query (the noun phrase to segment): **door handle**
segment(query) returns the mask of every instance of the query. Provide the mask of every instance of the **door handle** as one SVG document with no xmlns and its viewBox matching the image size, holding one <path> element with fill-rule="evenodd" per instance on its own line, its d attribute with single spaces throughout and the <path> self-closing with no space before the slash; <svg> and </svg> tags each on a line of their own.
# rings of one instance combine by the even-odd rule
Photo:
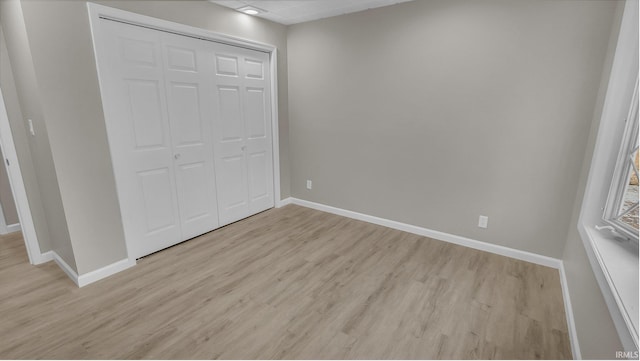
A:
<svg viewBox="0 0 640 361">
<path fill-rule="evenodd" d="M 180 159 L 181 155 L 182 154 L 175 154 L 174 157 L 175 161 L 176 160 Z"/>
<path fill-rule="evenodd" d="M 246 146 L 242 146 L 241 149 L 243 152 L 246 150 Z"/>
</svg>

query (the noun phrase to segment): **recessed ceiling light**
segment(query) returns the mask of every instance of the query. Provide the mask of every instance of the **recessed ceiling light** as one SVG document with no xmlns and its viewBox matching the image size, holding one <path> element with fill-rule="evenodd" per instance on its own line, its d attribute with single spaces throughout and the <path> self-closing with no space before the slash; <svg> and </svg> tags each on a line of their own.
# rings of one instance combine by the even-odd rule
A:
<svg viewBox="0 0 640 361">
<path fill-rule="evenodd" d="M 252 6 L 246 6 L 236 9 L 237 10 L 246 14 L 251 15 L 256 15 L 260 13 L 267 12 L 265 11 Z"/>
</svg>

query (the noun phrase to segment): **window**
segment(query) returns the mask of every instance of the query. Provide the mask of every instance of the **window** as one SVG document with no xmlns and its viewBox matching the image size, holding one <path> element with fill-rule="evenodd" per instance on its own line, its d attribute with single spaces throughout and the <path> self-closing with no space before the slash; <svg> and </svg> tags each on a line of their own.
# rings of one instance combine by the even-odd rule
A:
<svg viewBox="0 0 640 361">
<path fill-rule="evenodd" d="M 638 177 L 638 83 L 636 80 L 636 85 L 629 115 L 626 119 L 626 125 L 614 173 L 605 208 L 603 218 L 607 223 L 613 227 L 613 232 L 633 241 L 638 244 L 638 216 L 639 212 Z"/>
<path fill-rule="evenodd" d="M 614 57 L 609 77 L 588 178 L 579 218 L 578 229 L 595 277 L 600 288 L 625 351 L 637 351 L 639 343 L 640 315 L 640 260 L 638 250 L 638 200 L 636 179 L 638 172 L 636 160 L 638 152 L 638 109 L 639 35 L 638 31 L 639 15 L 639 2 L 634 0 L 624 2 L 624 10 Z"/>
</svg>

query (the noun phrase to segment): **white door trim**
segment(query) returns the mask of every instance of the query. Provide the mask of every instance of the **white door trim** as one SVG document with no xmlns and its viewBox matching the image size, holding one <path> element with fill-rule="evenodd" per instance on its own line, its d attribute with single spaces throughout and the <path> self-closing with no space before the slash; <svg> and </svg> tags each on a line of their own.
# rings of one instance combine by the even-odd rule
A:
<svg viewBox="0 0 640 361">
<path fill-rule="evenodd" d="M 42 254 L 38 241 L 24 184 L 11 129 L 1 89 L 0 90 L 0 148 L 6 160 L 1 161 L 10 163 L 6 166 L 12 193 L 14 198 L 21 227 L 23 231 L 23 236 L 29 259 L 31 264 L 40 264 L 51 260 L 51 258 Z M 7 228 L 5 223 L 5 230 Z"/>
<path fill-rule="evenodd" d="M 3 235 L 9 233 L 8 230 L 4 213 L 2 206 L 2 204 L 0 204 L 0 235 Z M 2 143 L 0 140 L 0 150 L 2 147 Z M 6 166 L 6 161 L 5 163 L 5 168 Z M 1 162 L 1 158 L 0 160 Z"/>
</svg>

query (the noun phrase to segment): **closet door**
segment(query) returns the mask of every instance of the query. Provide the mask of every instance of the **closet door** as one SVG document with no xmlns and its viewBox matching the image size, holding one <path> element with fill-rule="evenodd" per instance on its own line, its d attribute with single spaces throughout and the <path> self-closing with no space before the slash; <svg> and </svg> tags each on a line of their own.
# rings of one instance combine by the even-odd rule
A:
<svg viewBox="0 0 640 361">
<path fill-rule="evenodd" d="M 213 65 L 209 60 L 213 55 L 208 42 L 192 38 L 162 32 L 162 45 L 164 53 L 164 69 L 170 127 L 173 150 L 173 157 L 176 180 L 179 212 L 182 230 L 182 239 L 188 239 L 202 234 L 219 227 L 215 186 L 212 127 L 214 119 L 214 111 L 212 101 L 215 95 L 213 81 L 214 76 Z"/>
<path fill-rule="evenodd" d="M 269 56 L 265 53 L 104 19 L 98 37 L 100 42 L 96 47 L 107 129 L 124 228 L 130 257 L 141 257 L 272 207 L 274 203 L 271 126 Z"/>
<path fill-rule="evenodd" d="M 106 31 L 104 53 L 98 55 L 108 58 L 108 70 L 101 79 L 109 93 L 105 107 L 105 111 L 123 222 L 131 256 L 138 258 L 215 229 L 219 226 L 215 185 L 212 128 L 215 114 L 212 100 L 215 96 L 213 80 L 214 76 L 213 53 L 210 42 L 102 19 Z"/>
<path fill-rule="evenodd" d="M 104 104 L 107 126 L 124 226 L 131 256 L 140 257 L 170 246 L 182 240 L 176 188 L 174 156 L 166 97 L 160 32 L 102 19 L 106 35 L 104 39 L 107 43 L 101 56 L 107 58 L 109 70 L 100 77 L 108 94 L 108 103 Z"/>
<path fill-rule="evenodd" d="M 267 209 L 273 207 L 273 179 L 271 121 L 268 54 L 221 44 L 211 43 L 215 53 L 215 104 L 217 111 L 216 121 L 214 127 L 214 146 L 219 218 L 222 226 Z"/>
</svg>

